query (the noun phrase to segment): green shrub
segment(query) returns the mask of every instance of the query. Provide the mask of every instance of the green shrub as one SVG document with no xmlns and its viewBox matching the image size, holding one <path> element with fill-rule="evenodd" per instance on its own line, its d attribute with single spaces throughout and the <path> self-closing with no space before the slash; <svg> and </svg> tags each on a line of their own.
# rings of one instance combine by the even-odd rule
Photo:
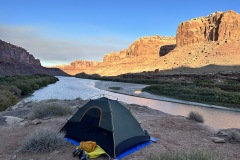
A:
<svg viewBox="0 0 240 160">
<path fill-rule="evenodd" d="M 56 103 L 38 103 L 40 104 L 36 104 L 32 110 L 32 112 L 31 116 L 28 118 L 32 119 L 48 117 L 57 116 L 62 116 L 70 114 L 73 112 L 71 108 L 65 107 L 62 106 Z"/>
<path fill-rule="evenodd" d="M 15 76 L 0 78 L 0 96 L 1 94 L 0 101 L 0 111 L 2 111 L 9 107 L 10 106 L 16 104 L 22 96 L 28 95 L 34 92 L 34 90 L 38 89 L 49 84 L 54 83 L 59 80 L 57 78 L 49 75 L 37 74 L 36 75 L 20 76 Z"/>
<path fill-rule="evenodd" d="M 204 119 L 202 115 L 197 112 L 195 112 L 191 111 L 188 116 L 189 119 L 197 122 L 204 123 Z"/>
<path fill-rule="evenodd" d="M 15 85 L 21 90 L 21 94 L 23 95 L 27 95 L 31 93 L 33 93 L 33 89 L 30 87 L 32 86 L 30 86 L 25 82 L 20 82 Z"/>
<path fill-rule="evenodd" d="M 23 152 L 35 152 L 33 153 L 42 152 L 51 152 L 60 148 L 66 145 L 66 141 L 64 139 L 64 134 L 52 130 L 48 128 L 40 128 L 35 131 L 28 136 L 27 136 L 20 147 L 20 151 Z"/>
<path fill-rule="evenodd" d="M 30 82 L 30 88 L 31 86 L 32 90 L 36 90 L 40 88 L 40 86 L 35 82 Z"/>
<path fill-rule="evenodd" d="M 155 94 L 163 96 L 173 97 L 173 98 L 202 103 L 212 104 L 225 106 L 233 108 L 240 108 L 240 94 L 236 92 L 228 92 L 221 89 L 216 86 L 212 88 L 203 87 L 199 87 L 195 85 L 184 83 L 186 84 L 175 83 L 175 84 L 171 82 L 172 83 L 166 84 L 158 84 L 149 86 L 144 88 L 143 91 L 149 92 Z"/>
<path fill-rule="evenodd" d="M 150 79 L 143 74 L 143 77 L 139 76 L 124 75 L 116 76 L 102 76 L 104 77 L 98 76 L 88 75 L 85 73 L 75 74 L 75 77 L 80 78 L 86 78 L 99 80 L 112 81 L 133 83 L 146 84 L 152 85 L 142 89 L 144 91 L 163 96 L 167 96 L 173 98 L 189 101 L 204 103 L 212 105 L 218 105 L 233 108 L 240 108 L 240 85 L 239 80 L 224 80 L 224 83 L 219 83 L 214 76 L 200 75 L 175 75 L 167 76 L 167 75 L 154 79 Z M 185 80 L 179 80 L 182 76 L 188 78 Z M 173 77 L 176 76 L 176 79 Z"/>
<path fill-rule="evenodd" d="M 13 94 L 9 91 L 7 90 L 0 90 L 0 111 L 4 111 L 5 110 L 9 107 L 17 103 L 19 99 Z"/>
<path fill-rule="evenodd" d="M 180 153 L 165 153 L 157 155 L 152 155 L 148 157 L 148 160 L 220 160 L 220 158 L 214 153 L 210 153 L 199 151 L 193 151 L 193 152 L 188 154 L 184 152 Z"/>
<path fill-rule="evenodd" d="M 20 89 L 13 85 L 9 85 L 11 86 L 7 86 L 8 90 L 16 96 L 20 98 L 21 96 L 22 91 Z"/>
</svg>

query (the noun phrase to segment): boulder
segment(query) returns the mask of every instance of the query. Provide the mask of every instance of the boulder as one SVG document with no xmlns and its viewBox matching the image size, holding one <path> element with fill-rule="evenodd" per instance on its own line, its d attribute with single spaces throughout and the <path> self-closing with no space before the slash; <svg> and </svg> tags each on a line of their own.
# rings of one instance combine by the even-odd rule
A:
<svg viewBox="0 0 240 160">
<path fill-rule="evenodd" d="M 8 125 L 20 125 L 24 123 L 21 123 L 25 120 L 17 117 L 9 116 L 2 116 L 7 119 L 5 119 L 5 120 Z"/>
<path fill-rule="evenodd" d="M 33 125 L 37 125 L 43 123 L 38 119 L 34 119 L 36 120 L 32 120 L 31 123 Z"/>
<path fill-rule="evenodd" d="M 217 137 L 212 137 L 211 140 L 216 143 L 226 143 L 225 139 Z"/>
</svg>

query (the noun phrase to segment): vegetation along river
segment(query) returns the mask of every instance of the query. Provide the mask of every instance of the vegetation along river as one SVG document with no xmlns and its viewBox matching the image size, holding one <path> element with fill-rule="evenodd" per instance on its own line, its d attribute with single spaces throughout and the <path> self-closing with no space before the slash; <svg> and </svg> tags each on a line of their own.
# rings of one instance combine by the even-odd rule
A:
<svg viewBox="0 0 240 160">
<path fill-rule="evenodd" d="M 71 77 L 59 77 L 59 82 L 55 83 L 34 92 L 33 95 L 23 100 L 26 101 L 34 101 L 48 99 L 65 99 L 67 100 L 79 98 L 85 99 L 96 98 L 100 95 L 103 94 L 109 95 L 109 98 L 116 99 L 116 98 L 120 101 L 131 104 L 135 104 L 144 105 L 149 107 L 155 109 L 174 115 L 187 116 L 190 111 L 194 111 L 198 112 L 203 116 L 205 120 L 205 124 L 206 124 L 218 129 L 233 128 L 240 128 L 240 112 L 229 111 L 220 109 L 202 107 L 188 104 L 184 104 L 164 101 L 150 99 L 137 97 L 121 94 L 111 92 L 99 89 L 95 87 L 95 83 L 101 83 L 101 81 L 82 79 Z"/>
</svg>

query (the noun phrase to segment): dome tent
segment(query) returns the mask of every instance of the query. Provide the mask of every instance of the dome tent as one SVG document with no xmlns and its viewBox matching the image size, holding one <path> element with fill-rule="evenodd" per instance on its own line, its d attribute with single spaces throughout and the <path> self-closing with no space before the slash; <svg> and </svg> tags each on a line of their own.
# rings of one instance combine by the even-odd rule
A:
<svg viewBox="0 0 240 160">
<path fill-rule="evenodd" d="M 112 158 L 116 158 L 119 154 L 131 147 L 144 142 L 149 141 L 150 137 L 141 127 L 137 120 L 133 116 L 130 111 L 121 104 L 116 100 L 112 100 L 105 97 L 100 98 L 91 100 L 82 107 L 78 109 L 76 113 L 68 120 L 61 130 L 65 132 L 67 137 L 71 138 L 78 141 L 94 141 L 106 151 Z"/>
</svg>

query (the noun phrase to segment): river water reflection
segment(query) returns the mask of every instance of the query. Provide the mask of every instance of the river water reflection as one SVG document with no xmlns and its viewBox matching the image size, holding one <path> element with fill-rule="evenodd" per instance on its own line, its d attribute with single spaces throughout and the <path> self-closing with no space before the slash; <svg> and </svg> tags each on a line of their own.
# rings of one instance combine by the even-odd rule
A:
<svg viewBox="0 0 240 160">
<path fill-rule="evenodd" d="M 187 116 L 190 111 L 196 111 L 203 115 L 205 120 L 205 124 L 207 124 L 215 128 L 240 128 L 240 112 L 235 112 L 222 110 L 218 109 L 201 107 L 197 106 L 181 104 L 175 103 L 149 99 L 136 97 L 114 93 L 98 89 L 94 87 L 96 81 L 94 80 L 80 79 L 72 77 L 59 77 L 59 82 L 55 83 L 34 92 L 33 95 L 25 99 L 25 101 L 51 99 L 75 99 L 79 97 L 83 99 L 88 99 L 96 95 L 105 94 L 113 96 L 118 98 L 118 100 L 131 104 L 133 103 L 136 104 L 148 106 L 155 109 L 174 115 L 178 115 Z"/>
</svg>

